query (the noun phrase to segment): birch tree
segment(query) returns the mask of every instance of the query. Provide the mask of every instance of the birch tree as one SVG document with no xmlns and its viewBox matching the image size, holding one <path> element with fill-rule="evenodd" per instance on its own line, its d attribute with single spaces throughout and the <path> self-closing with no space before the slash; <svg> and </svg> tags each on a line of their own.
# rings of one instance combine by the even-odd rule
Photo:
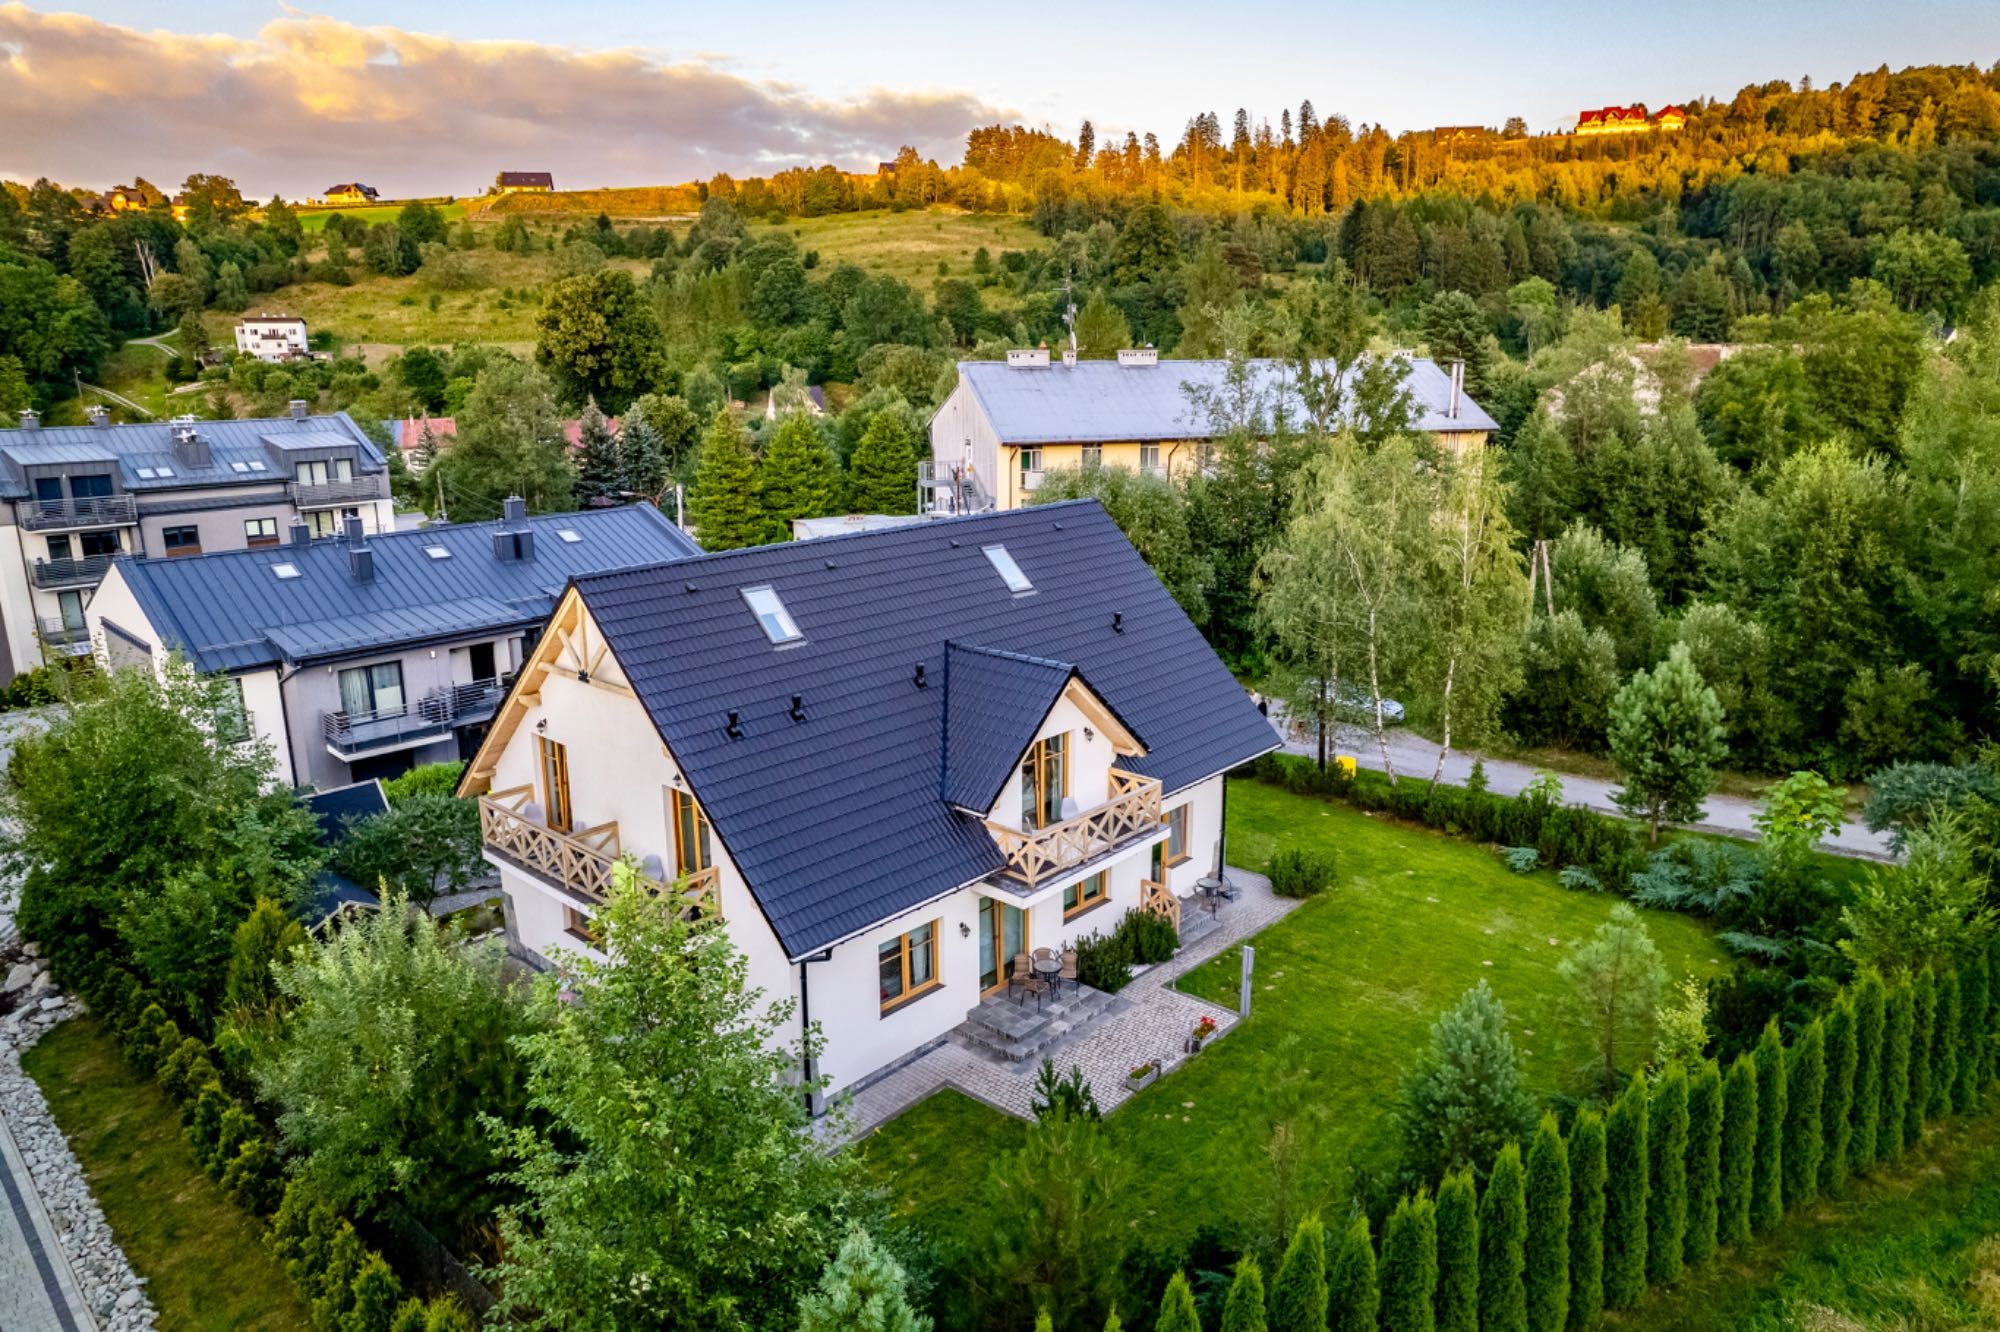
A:
<svg viewBox="0 0 2000 1332">
<path fill-rule="evenodd" d="M 1440 726 L 1440 747 L 1431 782 L 1440 781 L 1457 732 L 1476 742 L 1494 732 L 1502 699 L 1518 685 L 1521 677 L 1519 626 L 1525 612 L 1527 581 L 1506 513 L 1506 494 L 1497 472 L 1481 452 L 1442 461 L 1439 477 L 1443 501 L 1431 517 L 1425 573 L 1424 612 L 1415 622 L 1422 630 L 1418 673 L 1432 698 L 1429 703 Z"/>
</svg>

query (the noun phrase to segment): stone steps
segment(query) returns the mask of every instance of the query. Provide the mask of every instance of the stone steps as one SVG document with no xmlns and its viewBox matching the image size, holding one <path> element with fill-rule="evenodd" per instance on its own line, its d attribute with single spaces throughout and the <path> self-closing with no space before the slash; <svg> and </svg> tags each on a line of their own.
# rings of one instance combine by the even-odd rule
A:
<svg viewBox="0 0 2000 1332">
<path fill-rule="evenodd" d="M 1035 1060 L 1074 1032 L 1102 1016 L 1128 1008 L 1131 1002 L 1087 987 L 1044 1000 L 1038 1010 L 1032 996 L 1022 996 L 1019 1002 L 1002 994 L 984 1002 L 970 1012 L 966 1020 L 950 1036 L 957 1045 L 994 1062 L 1013 1064 Z"/>
</svg>

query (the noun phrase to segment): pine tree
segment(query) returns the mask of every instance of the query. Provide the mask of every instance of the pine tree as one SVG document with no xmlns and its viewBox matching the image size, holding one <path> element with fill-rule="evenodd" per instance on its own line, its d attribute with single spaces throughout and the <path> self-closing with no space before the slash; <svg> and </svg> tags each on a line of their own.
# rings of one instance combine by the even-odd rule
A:
<svg viewBox="0 0 2000 1332">
<path fill-rule="evenodd" d="M 1177 1271 L 1171 1279 L 1163 1295 L 1158 1316 L 1154 1325 L 1155 1332 L 1201 1332 L 1199 1317 L 1192 1293 L 1184 1273 Z"/>
<path fill-rule="evenodd" d="M 1852 1110 L 1857 1058 L 1854 1009 L 1851 995 L 1842 994 L 1827 1017 L 1827 1082 L 1822 1103 L 1823 1151 L 1820 1183 L 1822 1194 L 1843 1192 L 1849 1178 L 1852 1131 Z"/>
<path fill-rule="evenodd" d="M 1693 663 L 1686 644 L 1676 644 L 1667 659 L 1651 670 L 1638 670 L 1612 701 L 1607 743 L 1624 783 L 1612 799 L 1632 817 L 1646 819 L 1651 843 L 1657 844 L 1661 822 L 1685 822 L 1697 817 L 1713 782 L 1715 766 L 1726 757 L 1722 706 Z"/>
<path fill-rule="evenodd" d="M 739 422 L 727 407 L 719 411 L 702 439 L 689 515 L 703 549 L 713 552 L 764 544 L 770 527 L 762 506 L 757 466 Z"/>
<path fill-rule="evenodd" d="M 1877 1138 L 1877 1160 L 1889 1160 L 1920 1140 L 1930 1095 L 1931 1057 L 1935 1035 L 1936 1001 L 1935 976 L 1927 969 L 1913 979 L 1900 978 L 1886 990 L 1881 1101 Z"/>
<path fill-rule="evenodd" d="M 1478 1277 L 1480 1324 L 1485 1332 L 1525 1332 L 1527 1321 L 1525 1281 L 1525 1248 L 1527 1225 L 1525 1168 L 1518 1145 L 1510 1142 L 1499 1152 L 1480 1202 Z"/>
<path fill-rule="evenodd" d="M 1730 1069 L 1724 1088 L 1724 1115 L 1720 1154 L 1718 1224 L 1721 1242 L 1736 1244 L 1747 1242 L 1751 1234 L 1751 1203 L 1759 1113 L 1756 1066 L 1748 1055 L 1739 1056 Z"/>
<path fill-rule="evenodd" d="M 903 514 L 916 511 L 916 455 L 911 433 L 898 410 L 878 410 L 855 446 L 850 462 L 852 492 L 850 508 L 859 513 Z"/>
<path fill-rule="evenodd" d="M 1572 1182 L 1567 1149 L 1554 1116 L 1545 1115 L 1538 1125 L 1527 1155 L 1527 1234 L 1525 1248 L 1525 1283 L 1528 1327 L 1534 1332 L 1562 1332 L 1567 1322 L 1570 1299 L 1570 1222 Z"/>
<path fill-rule="evenodd" d="M 794 519 L 821 517 L 835 511 L 838 482 L 835 462 L 810 415 L 797 411 L 783 418 L 765 449 L 759 465 L 763 507 L 773 526 L 773 539 L 790 539 Z"/>
<path fill-rule="evenodd" d="M 816 1288 L 799 1300 L 798 1332 L 929 1332 L 931 1320 L 917 1313 L 908 1302 L 906 1273 L 892 1255 L 878 1245 L 865 1228 L 853 1224 L 832 1262 L 825 1269 Z"/>
<path fill-rule="evenodd" d="M 1972 1109 L 1987 1080 L 1986 1043 L 1989 1038 L 1988 1021 L 1989 974 L 1984 957 L 1976 955 L 1961 965 L 1959 969 L 1961 1022 L 1960 1026 L 1958 1071 L 1953 1107 L 1962 1114 Z"/>
<path fill-rule="evenodd" d="M 658 428 L 642 408 L 645 398 L 628 410 L 620 423 L 621 467 L 620 489 L 656 502 L 660 501 L 668 486 L 669 470 Z"/>
<path fill-rule="evenodd" d="M 1271 1332 L 1316 1332 L 1326 1324 L 1328 1299 L 1326 1276 L 1326 1248 L 1324 1226 L 1319 1216 L 1308 1216 L 1295 1230 L 1284 1256 L 1271 1291 Z"/>
<path fill-rule="evenodd" d="M 1415 1197 L 1405 1196 L 1398 1204 L 1385 1226 L 1380 1279 L 1380 1332 L 1435 1332 L 1434 1298 L 1438 1274 L 1435 1206 L 1421 1190 Z"/>
<path fill-rule="evenodd" d="M 1367 1216 L 1357 1212 L 1350 1220 L 1331 1259 L 1328 1273 L 1329 1291 L 1328 1332 L 1376 1332 L 1379 1301 L 1375 1255 Z"/>
<path fill-rule="evenodd" d="M 576 494 L 579 503 L 587 508 L 597 500 L 614 501 L 624 488 L 625 469 L 618 440 L 611 431 L 601 411 L 592 402 L 586 405 L 579 422 L 579 442 L 575 457 L 577 471 Z"/>
<path fill-rule="evenodd" d="M 1438 1281 L 1436 1304 L 1436 1325 L 1439 1332 L 1479 1332 L 1480 1278 L 1479 1194 L 1469 1169 L 1452 1172 L 1440 1182 L 1436 1198 Z"/>
<path fill-rule="evenodd" d="M 1649 1100 L 1647 1133 L 1649 1194 L 1647 1208 L 1648 1235 L 1646 1272 L 1653 1283 L 1675 1282 L 1682 1274 L 1688 1199 L 1687 1157 L 1690 1123 L 1688 1078 L 1685 1069 L 1676 1062 L 1663 1071 Z"/>
<path fill-rule="evenodd" d="M 1570 1273 L 1569 1324 L 1577 1329 L 1590 1329 L 1598 1325 L 1604 1305 L 1603 1290 L 1607 1171 L 1605 1120 L 1593 1109 L 1579 1112 L 1568 1137 L 1568 1156 L 1571 1180 L 1571 1200 L 1569 1241 Z"/>
<path fill-rule="evenodd" d="M 1795 1039 L 1788 1053 L 1787 1082 L 1787 1123 L 1783 1153 L 1784 1201 L 1788 1209 L 1817 1196 L 1821 1160 L 1823 1153 L 1823 1101 L 1826 1078 L 1825 1035 L 1823 1021 L 1815 1019 Z"/>
<path fill-rule="evenodd" d="M 1604 1303 L 1608 1309 L 1630 1308 L 1645 1290 L 1647 1234 L 1646 1207 L 1649 1190 L 1647 1127 L 1648 1094 L 1644 1075 L 1637 1073 L 1607 1115 L 1605 1132 L 1607 1168 L 1604 1234 Z"/>
<path fill-rule="evenodd" d="M 1853 1129 L 1850 1151 L 1850 1171 L 1856 1174 L 1867 1170 L 1876 1162 L 1884 1080 L 1882 1069 L 1885 1038 L 1885 988 L 1878 973 L 1865 972 L 1854 992 L 1856 1019 L 1857 1067 L 1853 1098 Z"/>
<path fill-rule="evenodd" d="M 1959 977 L 1955 971 L 1947 971 L 1938 976 L 1938 998 L 1931 1064 L 1931 1088 L 1929 1116 L 1934 1118 L 1949 1112 L 1952 1106 L 1958 1072 L 1961 1022 Z"/>
<path fill-rule="evenodd" d="M 1720 1069 L 1713 1061 L 1704 1061 L 1691 1077 L 1688 1096 L 1688 1132 L 1685 1165 L 1687 1181 L 1686 1223 L 1682 1257 L 1689 1268 L 1703 1268 L 1714 1259 L 1718 1246 L 1718 1210 L 1720 1186 L 1720 1147 L 1723 1116 L 1723 1084 Z"/>
<path fill-rule="evenodd" d="M 1238 1262 L 1223 1311 L 1220 1332 L 1266 1332 L 1265 1290 L 1260 1268 L 1254 1258 L 1245 1257 Z"/>
<path fill-rule="evenodd" d="M 1754 1228 L 1761 1231 L 1778 1221 L 1783 1215 L 1782 1159 L 1783 1137 L 1787 1114 L 1787 1090 L 1785 1080 L 1785 1055 L 1774 1018 L 1766 1026 L 1753 1055 L 1756 1067 L 1758 1119 L 1751 1190 L 1751 1220 Z"/>
<path fill-rule="evenodd" d="M 1484 1168 L 1504 1144 L 1528 1133 L 1534 1121 L 1534 1098 L 1527 1089 L 1518 1056 L 1509 1034 L 1507 1010 L 1483 978 L 1431 1026 L 1429 1044 L 1406 1073 L 1399 1088 L 1396 1116 L 1408 1163 L 1420 1177 L 1431 1178 L 1460 1167 Z"/>
</svg>

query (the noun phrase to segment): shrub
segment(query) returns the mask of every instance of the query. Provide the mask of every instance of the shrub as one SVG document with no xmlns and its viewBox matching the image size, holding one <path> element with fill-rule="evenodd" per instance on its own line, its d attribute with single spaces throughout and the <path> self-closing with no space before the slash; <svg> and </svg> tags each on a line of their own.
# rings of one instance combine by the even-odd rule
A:
<svg viewBox="0 0 2000 1332">
<path fill-rule="evenodd" d="M 1905 1145 L 1920 1140 L 1931 1092 L 1932 1051 L 1936 1033 L 1937 996 L 1935 975 L 1927 968 L 1912 981 L 1900 981 L 1889 992 L 1885 1009 L 1885 1051 L 1881 1110 L 1878 1131 L 1878 1158 L 1886 1159 L 1898 1154 Z"/>
<path fill-rule="evenodd" d="M 1523 1332 L 1526 1326 L 1525 1249 L 1527 1222 L 1524 1167 L 1518 1146 L 1510 1142 L 1499 1152 L 1481 1200 L 1479 1219 L 1479 1290 L 1480 1324 L 1488 1332 Z"/>
<path fill-rule="evenodd" d="M 260 1135 L 245 1142 L 235 1157 L 224 1165 L 221 1175 L 221 1183 L 226 1193 L 240 1206 L 257 1215 L 267 1215 L 278 1205 L 283 1184 L 283 1173 L 275 1148 L 269 1138 Z"/>
<path fill-rule="evenodd" d="M 1816 1019 L 1797 1036 L 1788 1052 L 1787 1083 L 1787 1118 L 1783 1156 L 1784 1196 L 1788 1208 L 1816 1196 L 1824 1145 L 1823 1102 L 1826 1074 L 1824 1025 Z"/>
<path fill-rule="evenodd" d="M 161 1086 L 177 1102 L 185 1101 L 207 1083 L 216 1079 L 217 1073 L 209 1057 L 209 1047 L 196 1037 L 186 1037 L 161 1064 L 157 1072 L 157 1078 Z"/>
<path fill-rule="evenodd" d="M 1931 1062 L 1931 1091 L 1928 1114 L 1933 1117 L 1949 1112 L 1953 1104 L 1960 1062 L 1959 1055 L 1962 1016 L 1959 978 L 1955 971 L 1946 971 L 1938 979 L 1938 1002 Z"/>
<path fill-rule="evenodd" d="M 1751 1221 L 1754 1229 L 1764 1230 L 1783 1217 L 1782 1173 L 1783 1138 L 1787 1115 L 1786 1060 L 1774 1018 L 1766 1027 L 1753 1055 L 1756 1071 L 1758 1115 L 1751 1189 Z"/>
<path fill-rule="evenodd" d="M 1987 1081 L 1988 1062 L 1985 1049 L 1988 1035 L 1989 972 L 1983 956 L 1976 956 L 1959 967 L 1960 1023 L 1958 1068 L 1953 1100 L 1954 1108 L 1961 1113 L 1970 1110 Z"/>
<path fill-rule="evenodd" d="M 1041 1062 L 1031 1100 L 1031 1109 L 1037 1119 L 1045 1121 L 1053 1117 L 1077 1119 L 1102 1120 L 1102 1114 L 1095 1100 L 1093 1091 L 1080 1066 L 1073 1065 L 1068 1074 L 1058 1074 L 1052 1060 L 1045 1056 Z"/>
<path fill-rule="evenodd" d="M 1644 1075 L 1636 1075 L 1612 1107 L 1605 1124 L 1607 1170 L 1605 1200 L 1603 1277 L 1605 1306 L 1616 1310 L 1631 1307 L 1642 1295 L 1646 1285 L 1648 1169 L 1649 1159 L 1647 1137 L 1648 1094 Z"/>
<path fill-rule="evenodd" d="M 1121 921 L 1117 932 L 1126 939 L 1133 964 L 1157 964 L 1170 960 L 1179 947 L 1179 935 L 1171 920 L 1160 914 L 1148 911 L 1132 911 Z"/>
<path fill-rule="evenodd" d="M 1318 1216 L 1310 1216 L 1299 1224 L 1291 1238 L 1271 1289 L 1270 1332 L 1315 1332 L 1327 1326 L 1329 1293 L 1326 1278 L 1327 1257 L 1324 1227 Z"/>
<path fill-rule="evenodd" d="M 1329 1298 L 1327 1326 L 1330 1332 L 1376 1332 L 1379 1301 L 1375 1255 L 1366 1214 L 1357 1212 L 1350 1220 L 1329 1260 L 1328 1273 Z"/>
<path fill-rule="evenodd" d="M 462 761 L 421 764 L 400 775 L 382 783 L 384 794 L 392 805 L 398 804 L 410 797 L 420 795 L 455 796 L 465 765 Z"/>
<path fill-rule="evenodd" d="M 1756 1067 L 1749 1055 L 1739 1056 L 1730 1069 L 1723 1092 L 1723 1122 L 1719 1154 L 1718 1225 L 1722 1242 L 1743 1243 L 1751 1237 L 1751 1203 L 1759 1112 Z"/>
<path fill-rule="evenodd" d="M 1673 1063 L 1664 1070 L 1653 1088 L 1648 1109 L 1647 1142 L 1648 1147 L 1647 1278 L 1656 1284 L 1677 1281 L 1682 1273 L 1687 1210 L 1688 1080 L 1684 1067 Z"/>
<path fill-rule="evenodd" d="M 1885 1037 L 1885 988 L 1879 975 L 1871 971 L 1864 973 L 1854 996 L 1856 1013 L 1857 1069 L 1854 1087 L 1854 1107 L 1850 1170 L 1864 1171 L 1877 1160 L 1878 1135 L 1883 1093 L 1883 1060 Z"/>
<path fill-rule="evenodd" d="M 1712 1260 L 1718 1249 L 1718 1213 L 1720 1178 L 1720 1148 L 1723 1114 L 1723 1083 L 1719 1067 L 1712 1061 L 1703 1061 L 1690 1079 L 1688 1093 L 1688 1127 L 1685 1158 L 1686 1200 L 1683 1258 L 1687 1266 L 1699 1269 Z"/>
<path fill-rule="evenodd" d="M 1238 1262 L 1225 1303 L 1220 1332 L 1267 1332 L 1265 1289 L 1260 1268 L 1254 1258 L 1246 1256 Z"/>
<path fill-rule="evenodd" d="M 1274 853 L 1269 862 L 1268 871 L 1274 893 L 1285 898 L 1309 898 L 1333 887 L 1336 871 L 1335 859 L 1331 853 L 1299 848 L 1285 848 Z"/>
<path fill-rule="evenodd" d="M 1115 993 L 1129 983 L 1132 962 L 1130 938 L 1121 931 L 1115 931 L 1108 936 L 1096 931 L 1076 941 L 1078 979 L 1081 984 L 1106 993 Z"/>
<path fill-rule="evenodd" d="M 1826 1018 L 1827 1070 L 1822 1103 L 1823 1141 L 1820 1175 L 1820 1192 L 1827 1193 L 1843 1190 L 1848 1180 L 1854 1086 L 1856 1068 L 1855 1021 L 1851 994 L 1842 994 Z"/>
<path fill-rule="evenodd" d="M 1539 867 L 1540 853 L 1537 847 L 1530 846 L 1506 848 L 1503 852 L 1503 858 L 1509 870 L 1517 874 L 1529 874 Z"/>
<path fill-rule="evenodd" d="M 218 1082 L 209 1081 L 183 1109 L 184 1132 L 198 1161 L 205 1164 L 214 1153 L 221 1134 L 223 1118 L 232 1107 L 231 1099 Z"/>
<path fill-rule="evenodd" d="M 1479 1206 L 1477 1188 L 1469 1170 L 1459 1170 L 1445 1176 L 1437 1188 L 1436 1203 L 1438 1282 L 1436 1302 L 1437 1332 L 1478 1332 L 1481 1272 Z"/>
<path fill-rule="evenodd" d="M 1569 1249 L 1570 1259 L 1570 1316 L 1572 1324 L 1585 1329 L 1597 1325 L 1603 1306 L 1603 1272 L 1608 1161 L 1604 1120 L 1594 1110 L 1581 1111 L 1572 1127 L 1567 1146 L 1571 1185 Z"/>
<path fill-rule="evenodd" d="M 1570 1223 L 1572 1183 L 1566 1146 L 1554 1116 L 1545 1115 L 1539 1123 L 1526 1160 L 1526 1225 L 1524 1281 L 1527 1325 L 1533 1332 L 1562 1332 L 1567 1322 L 1570 1297 Z"/>
<path fill-rule="evenodd" d="M 1430 1332 L 1436 1326 L 1433 1304 L 1438 1275 L 1435 1209 L 1430 1199 L 1421 1192 L 1401 1199 L 1385 1225 L 1381 1266 L 1380 1315 L 1382 1332 Z"/>
<path fill-rule="evenodd" d="M 1558 872 L 1558 881 L 1563 887 L 1576 891 L 1585 891 L 1601 893 L 1605 890 L 1602 881 L 1590 870 L 1581 866 L 1568 866 Z"/>
</svg>

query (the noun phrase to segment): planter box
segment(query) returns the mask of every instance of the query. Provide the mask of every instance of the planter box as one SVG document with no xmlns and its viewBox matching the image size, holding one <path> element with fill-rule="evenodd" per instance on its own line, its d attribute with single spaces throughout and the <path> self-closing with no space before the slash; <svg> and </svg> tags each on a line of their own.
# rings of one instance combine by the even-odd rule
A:
<svg viewBox="0 0 2000 1332">
<path fill-rule="evenodd" d="M 1124 1084 L 1128 1092 L 1138 1092 L 1158 1080 L 1162 1072 L 1161 1068 L 1157 1063 L 1143 1074 L 1137 1076 L 1129 1075 L 1124 1079 Z"/>
</svg>

